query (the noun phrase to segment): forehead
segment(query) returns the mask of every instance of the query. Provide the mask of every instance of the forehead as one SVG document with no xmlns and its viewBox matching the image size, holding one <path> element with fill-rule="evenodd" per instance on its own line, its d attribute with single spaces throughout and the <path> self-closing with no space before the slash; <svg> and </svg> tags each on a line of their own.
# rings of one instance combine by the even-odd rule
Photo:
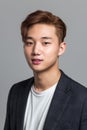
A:
<svg viewBox="0 0 87 130">
<path fill-rule="evenodd" d="M 54 25 L 42 24 L 36 24 L 32 26 L 28 29 L 27 36 L 35 36 L 33 35 L 39 36 L 37 35 L 41 36 L 40 35 L 43 37 L 54 35 L 56 35 L 56 29 Z"/>
</svg>

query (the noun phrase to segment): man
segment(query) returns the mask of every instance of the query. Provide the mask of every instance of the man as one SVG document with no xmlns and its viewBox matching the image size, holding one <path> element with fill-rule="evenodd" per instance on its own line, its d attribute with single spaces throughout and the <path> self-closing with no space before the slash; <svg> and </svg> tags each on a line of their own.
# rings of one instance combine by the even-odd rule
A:
<svg viewBox="0 0 87 130">
<path fill-rule="evenodd" d="M 64 53 L 66 48 L 66 44 L 64 41 L 64 39 L 66 35 L 66 26 L 64 22 L 58 17 L 47 11 L 43 11 L 39 10 L 28 15 L 26 18 L 22 23 L 21 27 L 21 31 L 22 39 L 24 43 L 24 53 L 27 61 L 29 65 L 33 71 L 34 77 L 31 78 L 21 82 L 14 84 L 9 93 L 7 107 L 7 112 L 5 125 L 4 130 L 87 130 L 87 89 L 67 76 L 68 75 L 65 75 L 63 71 L 59 69 L 59 56 L 63 54 Z"/>
</svg>

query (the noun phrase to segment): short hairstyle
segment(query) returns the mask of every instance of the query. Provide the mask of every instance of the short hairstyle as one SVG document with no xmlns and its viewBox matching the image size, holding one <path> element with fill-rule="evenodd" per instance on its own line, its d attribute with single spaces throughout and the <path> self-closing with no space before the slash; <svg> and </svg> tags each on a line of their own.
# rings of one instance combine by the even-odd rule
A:
<svg viewBox="0 0 87 130">
<path fill-rule="evenodd" d="M 30 27 L 33 25 L 40 23 L 44 24 L 53 25 L 55 27 L 57 36 L 58 36 L 60 42 L 63 42 L 66 35 L 66 26 L 62 19 L 59 17 L 52 14 L 51 12 L 47 11 L 38 10 L 34 12 L 33 12 L 27 16 L 23 22 L 22 21 L 21 28 L 21 33 L 23 42 L 26 42 L 27 33 Z"/>
</svg>

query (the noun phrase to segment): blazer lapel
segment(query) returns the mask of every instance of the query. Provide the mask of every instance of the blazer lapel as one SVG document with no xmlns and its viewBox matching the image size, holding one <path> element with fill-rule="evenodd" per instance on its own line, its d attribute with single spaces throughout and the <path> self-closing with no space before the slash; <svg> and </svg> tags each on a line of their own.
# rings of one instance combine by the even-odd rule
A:
<svg viewBox="0 0 87 130">
<path fill-rule="evenodd" d="M 44 126 L 43 130 L 56 130 L 55 127 L 56 127 L 56 123 L 58 124 L 59 121 L 64 111 L 65 107 L 66 107 L 68 102 L 70 98 L 71 93 L 70 89 L 71 89 L 69 85 L 69 78 L 67 78 L 67 77 L 62 71 L 61 77 L 55 91 L 51 104 L 48 112 L 46 120 Z"/>
<path fill-rule="evenodd" d="M 22 84 L 23 86 L 21 90 L 20 89 L 20 94 L 18 98 L 17 112 L 17 130 L 23 130 L 24 118 L 26 106 L 28 96 L 29 92 L 34 80 L 34 78 L 33 78 L 29 81 L 28 82 L 25 86 L 25 84 Z M 21 86 L 20 85 L 20 87 L 21 87 Z"/>
</svg>

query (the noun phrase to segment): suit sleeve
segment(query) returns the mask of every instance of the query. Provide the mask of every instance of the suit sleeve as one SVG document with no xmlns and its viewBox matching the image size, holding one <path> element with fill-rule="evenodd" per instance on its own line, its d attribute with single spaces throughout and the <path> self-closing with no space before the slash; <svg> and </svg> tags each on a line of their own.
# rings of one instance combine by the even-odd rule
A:
<svg viewBox="0 0 87 130">
<path fill-rule="evenodd" d="M 4 130 L 11 130 L 11 123 L 10 125 L 11 118 L 10 120 L 11 114 L 11 109 L 10 111 L 11 107 L 12 104 L 11 103 L 11 98 L 13 87 L 12 87 L 9 92 L 8 97 L 7 104 L 6 117 L 5 121 Z"/>
<path fill-rule="evenodd" d="M 80 130 L 87 130 L 87 97 L 84 102 L 82 112 L 81 123 Z"/>
</svg>

